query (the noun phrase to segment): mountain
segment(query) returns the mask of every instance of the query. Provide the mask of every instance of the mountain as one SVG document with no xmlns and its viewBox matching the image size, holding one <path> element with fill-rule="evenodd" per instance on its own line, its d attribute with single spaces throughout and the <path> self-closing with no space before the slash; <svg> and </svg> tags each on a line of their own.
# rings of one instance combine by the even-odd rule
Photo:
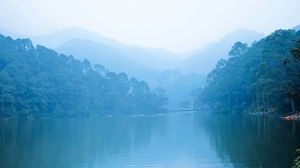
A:
<svg viewBox="0 0 300 168">
<path fill-rule="evenodd" d="M 33 38 L 35 42 L 50 46 L 60 52 L 71 55 L 81 60 L 87 59 L 93 62 L 91 63 L 104 65 L 108 69 L 117 72 L 125 72 L 130 76 L 134 76 L 147 82 L 152 89 L 160 86 L 164 88 L 169 99 L 169 107 L 177 107 L 182 101 L 191 101 L 192 99 L 190 93 L 197 86 L 204 81 L 205 77 L 196 75 L 186 75 L 174 70 L 180 59 L 178 59 L 177 55 L 164 49 L 154 49 L 124 44 L 117 41 L 83 29 L 72 27 L 73 28 L 68 28 L 42 36 Z"/>
<path fill-rule="evenodd" d="M 75 27 L 67 28 L 45 35 L 41 36 L 32 37 L 34 43 L 45 45 L 63 52 L 67 54 L 71 54 L 79 58 L 83 58 L 91 59 L 95 61 L 99 57 L 100 62 L 105 65 L 107 64 L 108 68 L 113 68 L 117 66 L 111 66 L 110 60 L 117 58 L 121 62 L 124 60 L 126 64 L 129 61 L 135 64 L 156 70 L 168 69 L 173 63 L 176 59 L 176 54 L 172 53 L 169 51 L 162 49 L 153 49 L 137 46 L 124 44 L 119 42 L 116 40 L 102 36 L 97 33 L 93 32 L 83 29 Z M 81 48 L 84 44 L 83 51 L 78 52 L 78 47 Z M 127 71 L 127 69 L 120 67 L 121 71 Z M 104 54 L 99 55 L 102 49 Z M 82 53 L 86 53 L 86 49 L 89 54 L 87 55 Z M 108 60 L 108 63 L 105 61 Z M 98 51 L 94 52 L 91 51 Z"/>
<path fill-rule="evenodd" d="M 86 30 L 81 28 L 75 27 L 68 27 L 70 28 L 66 28 L 59 30 L 54 31 L 51 33 L 47 34 L 38 36 L 34 36 L 30 37 L 35 44 L 45 45 L 49 47 L 54 49 L 70 40 L 70 39 L 75 38 L 84 39 L 94 41 L 99 41 L 99 42 L 113 46 L 116 46 L 121 45 L 115 40 L 102 36 L 95 32 L 89 31 Z"/>
<path fill-rule="evenodd" d="M 181 62 L 178 66 L 179 69 L 186 73 L 199 73 L 205 75 L 209 73 L 215 66 L 218 61 L 222 58 L 226 58 L 228 53 L 233 45 L 236 41 L 240 41 L 245 43 L 250 44 L 255 41 L 260 39 L 265 36 L 264 35 L 260 33 L 257 32 L 244 29 L 239 29 L 235 31 L 230 33 L 223 37 L 220 41 L 209 44 L 206 48 L 200 50 L 200 51 L 201 52 L 192 54 L 191 56 Z"/>
<path fill-rule="evenodd" d="M 73 55 L 78 58 L 83 59 L 89 59 L 97 63 L 102 63 L 110 69 L 117 71 L 122 71 L 130 73 L 135 72 L 131 70 L 134 66 L 135 67 L 154 70 L 164 70 L 172 67 L 171 65 L 175 64 L 176 58 L 175 56 L 171 56 L 171 54 L 162 50 L 153 50 L 147 49 L 140 47 L 131 47 L 124 45 L 118 47 L 97 41 L 86 40 L 77 38 L 73 38 L 68 41 L 55 49 L 59 50 L 58 51 Z"/>
<path fill-rule="evenodd" d="M 7 36 L 9 36 L 13 38 L 20 37 L 20 35 L 19 35 L 4 28 L 0 26 L 0 34 Z"/>
<path fill-rule="evenodd" d="M 71 39 L 71 40 L 56 49 L 63 53 L 67 53 L 73 55 L 82 60 L 88 58 L 91 62 L 103 64 L 107 68 L 117 72 L 125 72 L 131 76 L 135 76 L 147 82 L 151 88 L 159 87 L 163 87 L 169 99 L 169 104 L 167 105 L 171 108 L 177 107 L 181 102 L 185 102 L 187 101 L 191 102 L 192 98 L 190 94 L 193 90 L 204 82 L 206 77 L 195 74 L 191 74 L 185 75 L 175 70 L 167 70 L 167 67 L 163 68 L 162 65 L 158 65 L 159 63 L 166 62 L 170 63 L 172 65 L 175 61 L 170 58 L 170 61 L 162 56 L 158 55 L 158 52 L 149 52 L 141 48 L 118 48 L 105 44 L 98 42 L 94 42 L 89 40 L 75 39 Z M 151 60 L 156 67 L 151 65 Z M 148 60 L 146 59 L 149 58 L 148 62 L 142 62 Z M 158 57 L 162 57 L 161 59 Z"/>
<path fill-rule="evenodd" d="M 98 63 L 115 72 L 125 72 L 130 76 L 135 76 L 147 82 L 153 88 L 160 86 L 164 87 L 169 98 L 171 107 L 178 106 L 181 102 L 193 100 L 192 99 L 190 92 L 202 83 L 204 86 L 205 76 L 215 65 L 220 58 L 225 57 L 233 44 L 237 41 L 241 41 L 250 43 L 264 36 L 257 32 L 241 29 L 228 34 L 218 42 L 212 43 L 205 48 L 193 52 L 192 56 L 184 60 L 179 59 L 177 55 L 166 50 L 162 49 L 151 49 L 143 47 L 124 44 L 117 41 L 80 28 L 73 27 L 64 29 L 39 37 L 33 37 L 34 42 L 44 44 L 53 48 L 60 52 L 71 55 L 81 60 L 87 59 L 94 63 Z"/>
<path fill-rule="evenodd" d="M 98 63 L 103 65 L 107 68 L 118 72 L 126 72 L 128 73 L 137 71 L 140 67 L 126 57 L 125 57 L 123 53 L 112 46 L 104 43 L 96 42 L 88 40 L 73 38 L 65 43 L 58 47 L 57 46 L 57 51 L 71 55 L 72 55 L 81 60 L 88 59 L 92 62 L 94 63 Z M 133 75 L 132 73 L 130 74 Z"/>
<path fill-rule="evenodd" d="M 293 28 L 295 31 L 299 31 L 300 29 L 300 25 L 298 25 Z"/>
</svg>

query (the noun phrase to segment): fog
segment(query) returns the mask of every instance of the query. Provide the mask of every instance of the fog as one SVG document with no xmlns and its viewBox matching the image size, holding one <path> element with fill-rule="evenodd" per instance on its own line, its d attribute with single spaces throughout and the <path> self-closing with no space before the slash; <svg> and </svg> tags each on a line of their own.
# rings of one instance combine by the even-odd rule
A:
<svg viewBox="0 0 300 168">
<path fill-rule="evenodd" d="M 298 13 L 300 4 L 300 0 L 229 0 L 225 1 L 217 0 L 153 0 L 149 1 L 143 0 L 112 0 L 108 1 L 100 0 L 53 0 L 49 1 L 45 0 L 0 0 L 0 7 L 1 12 L 0 19 L 0 27 L 15 33 L 27 36 L 46 34 L 63 28 L 75 26 L 83 28 L 117 40 L 123 43 L 149 47 L 152 48 L 164 48 L 177 53 L 182 53 L 200 48 L 213 41 L 218 41 L 226 34 L 240 28 L 244 28 L 268 34 L 276 29 L 283 28 L 290 28 L 298 24 L 300 20 Z"/>
<path fill-rule="evenodd" d="M 300 168 L 300 76 L 300 0 L 106 0 L 0 0 L 0 168 L 30 168 L 35 167 L 48 168 L 59 167 L 82 168 L 108 167 L 112 168 L 157 167 L 187 168 L 198 167 L 252 168 L 287 167 Z"/>
<path fill-rule="evenodd" d="M 80 60 L 88 59 L 92 64 L 99 64 L 116 73 L 125 72 L 130 77 L 134 77 L 147 82 L 151 88 L 164 87 L 169 101 L 169 107 L 177 107 L 181 104 L 192 101 L 191 93 L 197 88 L 205 86 L 206 75 L 213 70 L 219 60 L 225 58 L 235 42 L 239 41 L 249 44 L 260 39 L 278 29 L 288 29 L 292 28 L 300 23 L 300 15 L 296 15 L 300 2 L 296 0 L 285 1 L 281 0 L 267 0 L 263 1 L 257 0 L 229 0 L 225 1 L 209 0 L 166 0 L 162 1 L 121 0 L 102 1 L 86 0 L 67 0 L 63 1 L 55 0 L 50 1 L 22 0 L 0 1 L 0 9 L 3 14 L 0 17 L 0 34 L 9 35 L 15 38 L 30 38 L 35 45 L 40 44 L 64 54 L 71 55 Z"/>
</svg>

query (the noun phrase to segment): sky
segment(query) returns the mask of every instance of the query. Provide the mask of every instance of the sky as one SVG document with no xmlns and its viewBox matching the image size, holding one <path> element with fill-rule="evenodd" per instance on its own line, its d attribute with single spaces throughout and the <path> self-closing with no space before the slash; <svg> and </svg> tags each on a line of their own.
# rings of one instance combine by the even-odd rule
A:
<svg viewBox="0 0 300 168">
<path fill-rule="evenodd" d="M 243 28 L 268 34 L 277 29 L 282 28 L 286 29 L 294 26 L 300 24 L 300 0 L 0 0 L 0 27 L 16 33 L 28 36 L 47 34 L 53 31 L 74 26 L 93 31 L 105 36 L 115 39 L 127 44 L 131 44 L 154 48 L 164 48 L 177 53 L 185 52 L 202 47 L 212 41 L 216 41 L 228 33 L 240 28 Z"/>
</svg>

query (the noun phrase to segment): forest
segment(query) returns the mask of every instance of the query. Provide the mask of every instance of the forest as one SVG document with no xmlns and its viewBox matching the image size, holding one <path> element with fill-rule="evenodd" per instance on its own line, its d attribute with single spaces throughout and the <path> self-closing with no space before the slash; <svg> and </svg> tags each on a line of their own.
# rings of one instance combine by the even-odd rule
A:
<svg viewBox="0 0 300 168">
<path fill-rule="evenodd" d="M 208 108 L 215 112 L 224 113 L 239 113 L 260 112 L 275 113 L 280 114 L 299 113 L 300 99 L 300 31 L 290 30 L 277 30 L 268 36 L 260 40 L 255 42 L 249 46 L 245 43 L 240 42 L 236 42 L 228 54 L 228 59 L 223 59 L 219 60 L 216 66 L 207 76 L 207 82 L 205 86 L 194 91 L 195 99 L 195 106 L 198 108 Z"/>
<path fill-rule="evenodd" d="M 34 47 L 32 43 L 29 39 L 14 39 L 0 35 L 0 114 L 4 117 L 15 117 L 19 116 L 32 117 L 61 116 L 88 116 L 123 114 L 145 114 L 163 112 L 168 101 L 165 95 L 163 88 L 158 88 L 151 90 L 146 82 L 137 79 L 133 77 L 128 77 L 126 73 L 116 73 L 112 72 L 100 64 L 92 65 L 88 60 L 80 61 L 71 56 L 67 56 L 63 54 L 59 54 L 55 51 L 40 45 Z"/>
</svg>

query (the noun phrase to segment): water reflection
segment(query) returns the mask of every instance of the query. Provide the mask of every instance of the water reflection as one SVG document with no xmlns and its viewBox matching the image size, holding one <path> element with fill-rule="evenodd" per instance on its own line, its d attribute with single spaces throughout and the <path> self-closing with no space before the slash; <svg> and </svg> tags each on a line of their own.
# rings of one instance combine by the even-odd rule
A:
<svg viewBox="0 0 300 168">
<path fill-rule="evenodd" d="M 160 122 L 164 122 L 164 118 L 113 118 L 83 119 L 55 119 L 24 121 L 17 121 L 1 123 L 1 135 L 0 148 L 1 158 L 0 167 L 52 167 L 80 167 L 83 165 L 90 167 L 90 164 L 95 166 L 100 163 L 105 161 L 105 157 L 111 157 L 120 153 L 124 154 L 129 153 L 132 147 L 137 149 L 141 146 L 145 146 L 151 138 L 153 128 L 155 127 L 156 134 L 163 134 L 164 130 L 163 126 Z"/>
<path fill-rule="evenodd" d="M 206 132 L 210 139 L 212 146 L 214 146 L 216 153 L 219 158 L 228 162 L 228 158 L 235 167 L 283 167 L 281 168 L 291 167 L 292 159 L 293 161 L 295 149 L 300 147 L 300 130 L 299 123 L 295 122 L 291 122 L 281 121 L 273 117 L 246 116 L 222 116 L 214 117 L 210 116 L 205 120 L 200 120 L 205 122 Z"/>
<path fill-rule="evenodd" d="M 44 119 L 28 121 L 23 120 L 0 122 L 0 168 L 24 168 L 83 167 L 198 167 L 288 167 L 291 162 L 293 152 L 299 145 L 299 125 L 283 122 L 269 118 L 248 117 L 208 116 L 201 114 L 171 114 L 173 115 L 150 117 L 117 117 L 92 119 L 88 118 L 76 119 Z"/>
</svg>

